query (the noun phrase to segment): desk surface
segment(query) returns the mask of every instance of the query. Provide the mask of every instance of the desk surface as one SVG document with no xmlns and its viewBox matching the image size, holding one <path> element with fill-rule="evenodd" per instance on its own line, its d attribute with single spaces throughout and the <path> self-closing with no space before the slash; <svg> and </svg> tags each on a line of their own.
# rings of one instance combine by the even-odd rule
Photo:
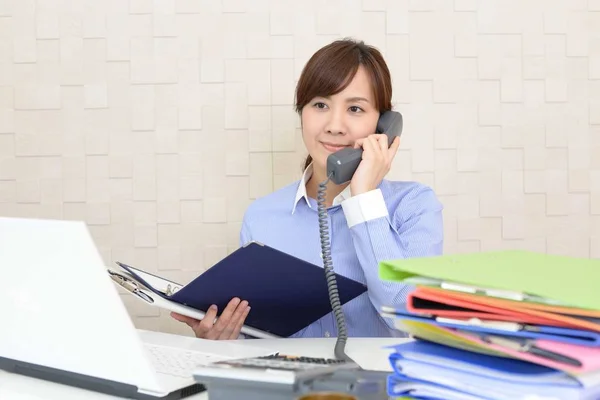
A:
<svg viewBox="0 0 600 400">
<path fill-rule="evenodd" d="M 19 400 L 102 400 L 117 399 L 117 397 L 105 395 L 72 387 L 10 373 L 0 370 L 0 399 Z M 347 343 L 347 353 L 365 369 L 392 371 L 388 362 L 389 350 L 383 347 L 401 343 L 411 339 L 395 338 L 350 338 Z M 240 340 L 239 343 L 263 347 L 285 353 L 298 354 L 316 357 L 333 357 L 333 350 L 336 338 L 316 338 L 314 339 L 268 339 Z M 209 396 L 205 393 L 186 398 L 190 400 L 207 400 Z"/>
</svg>

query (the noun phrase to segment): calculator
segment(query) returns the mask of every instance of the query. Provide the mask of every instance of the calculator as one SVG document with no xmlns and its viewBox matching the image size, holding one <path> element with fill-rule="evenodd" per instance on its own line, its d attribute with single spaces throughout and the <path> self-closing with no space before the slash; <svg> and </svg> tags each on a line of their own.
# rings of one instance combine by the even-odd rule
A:
<svg viewBox="0 0 600 400">
<path fill-rule="evenodd" d="M 204 379 L 225 379 L 244 380 L 258 382 L 287 384 L 292 385 L 298 382 L 344 370 L 359 369 L 358 365 L 354 362 L 342 360 L 276 353 L 272 355 L 220 361 L 197 367 L 192 373 L 198 382 Z"/>
</svg>

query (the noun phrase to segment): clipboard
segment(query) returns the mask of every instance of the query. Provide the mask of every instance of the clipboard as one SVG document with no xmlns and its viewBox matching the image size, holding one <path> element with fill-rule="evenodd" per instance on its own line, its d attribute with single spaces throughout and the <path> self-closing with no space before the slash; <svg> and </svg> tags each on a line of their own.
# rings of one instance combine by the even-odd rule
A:
<svg viewBox="0 0 600 400">
<path fill-rule="evenodd" d="M 163 279 L 121 262 L 116 262 L 122 271 L 122 275 L 137 283 L 136 291 L 127 287 L 133 287 L 131 282 L 124 282 L 127 290 L 141 300 L 197 319 L 202 319 L 205 311 L 214 303 L 221 312 L 234 296 L 247 301 L 252 308 L 246 319 L 242 332 L 254 337 L 265 338 L 288 337 L 332 312 L 325 274 L 322 266 L 318 266 L 256 241 L 252 241 L 239 248 L 185 285 Z M 367 289 L 366 285 L 343 276 L 336 273 L 339 297 L 342 305 L 365 293 Z M 146 297 L 153 299 L 151 303 Z"/>
<path fill-rule="evenodd" d="M 193 308 L 168 299 L 167 293 L 171 293 L 172 288 L 180 288 L 183 286 L 176 283 L 153 275 L 152 278 L 141 279 L 135 278 L 150 274 L 127 265 L 127 269 L 119 270 L 108 268 L 107 270 L 112 280 L 139 300 L 148 305 L 154 306 L 199 320 L 205 318 L 205 312 Z M 242 334 L 261 339 L 275 339 L 280 337 L 245 325 L 240 329 Z M 161 289 L 157 289 L 165 287 L 165 292 L 161 294 Z M 149 285 L 147 281 L 153 281 L 153 285 Z"/>
</svg>

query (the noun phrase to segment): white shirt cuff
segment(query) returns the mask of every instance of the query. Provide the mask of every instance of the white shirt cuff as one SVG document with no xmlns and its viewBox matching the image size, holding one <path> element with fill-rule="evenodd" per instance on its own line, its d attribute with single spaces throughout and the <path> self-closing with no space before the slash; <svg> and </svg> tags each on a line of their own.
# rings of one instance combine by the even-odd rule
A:
<svg viewBox="0 0 600 400">
<path fill-rule="evenodd" d="M 383 217 L 387 217 L 389 215 L 383 195 L 380 189 L 376 189 L 374 190 L 351 197 L 345 200 L 341 203 L 348 225 L 351 228 L 356 225 L 367 221 Z"/>
</svg>

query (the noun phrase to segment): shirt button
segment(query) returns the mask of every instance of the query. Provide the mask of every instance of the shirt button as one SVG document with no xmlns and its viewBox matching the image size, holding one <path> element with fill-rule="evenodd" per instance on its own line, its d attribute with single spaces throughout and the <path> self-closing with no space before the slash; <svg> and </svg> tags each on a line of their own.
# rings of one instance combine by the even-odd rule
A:
<svg viewBox="0 0 600 400">
<path fill-rule="evenodd" d="M 331 335 L 329 331 L 326 331 L 325 333 L 325 337 L 330 337 Z"/>
</svg>

